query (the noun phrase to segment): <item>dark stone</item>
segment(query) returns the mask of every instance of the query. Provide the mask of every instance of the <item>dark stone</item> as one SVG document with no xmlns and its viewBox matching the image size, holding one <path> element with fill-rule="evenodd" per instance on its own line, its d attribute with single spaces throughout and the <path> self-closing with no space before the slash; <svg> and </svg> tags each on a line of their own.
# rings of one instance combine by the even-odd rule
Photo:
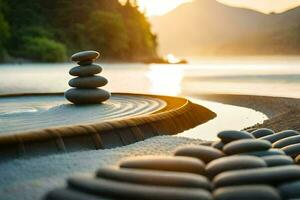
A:
<svg viewBox="0 0 300 200">
<path fill-rule="evenodd" d="M 250 152 L 239 154 L 242 155 L 247 155 L 261 157 L 267 156 L 278 155 L 286 155 L 282 150 L 276 149 L 270 149 L 266 151 L 260 151 Z"/>
<path fill-rule="evenodd" d="M 197 158 L 207 163 L 211 161 L 224 156 L 224 153 L 221 151 L 212 147 L 200 145 L 196 146 L 190 146 L 179 148 L 175 153 L 176 156 L 181 156 L 192 157 Z"/>
<path fill-rule="evenodd" d="M 266 185 L 246 185 L 242 186 L 237 186 L 220 188 L 216 190 L 213 194 L 215 200 L 281 200 L 281 198 L 279 194 L 276 189 L 270 186 Z"/>
<path fill-rule="evenodd" d="M 248 139 L 244 139 L 242 140 L 234 141 L 230 143 L 225 145 L 223 149 L 224 153 L 229 155 L 245 153 L 247 152 L 262 151 L 267 150 L 271 148 L 271 143 L 267 141 L 262 140 Z"/>
<path fill-rule="evenodd" d="M 282 139 L 277 141 L 278 142 L 273 143 L 273 148 L 282 148 L 289 145 L 300 143 L 300 135 L 295 135 L 297 136 L 293 136 Z"/>
<path fill-rule="evenodd" d="M 75 104 L 96 104 L 101 103 L 109 99 L 110 97 L 110 93 L 104 90 L 100 89 L 76 89 L 72 88 L 65 92 L 65 97 L 71 102 Z"/>
<path fill-rule="evenodd" d="M 205 176 L 187 173 L 170 172 L 162 171 L 146 170 L 134 169 L 130 169 L 120 168 L 120 169 L 112 167 L 105 167 L 107 168 L 102 168 L 97 171 L 97 176 L 101 178 L 113 180 L 118 181 L 138 184 L 145 185 L 166 186 L 175 187 L 198 188 L 206 189 L 207 190 L 212 190 L 212 185 Z"/>
<path fill-rule="evenodd" d="M 103 196 L 115 199 L 132 199 L 155 200 L 188 200 L 212 200 L 211 194 L 207 191 L 202 189 L 196 188 L 185 188 L 153 186 L 147 186 L 129 183 L 119 182 L 99 178 L 97 179 L 81 177 L 83 178 L 78 177 L 76 178 L 72 178 L 68 180 L 68 186 L 73 189 L 84 192 L 84 193 L 93 194 L 99 196 Z"/>
<path fill-rule="evenodd" d="M 87 61 L 91 61 L 96 59 L 101 55 L 98 52 L 94 51 L 84 51 L 76 53 L 71 56 L 72 61 L 78 62 Z"/>
<path fill-rule="evenodd" d="M 257 157 L 251 156 L 228 156 L 230 157 L 225 157 L 214 160 L 207 164 L 206 168 L 206 174 L 210 177 L 212 178 L 221 173 L 227 171 L 237 170 L 246 169 L 258 168 L 267 167 L 267 166 L 263 159 Z"/>
<path fill-rule="evenodd" d="M 69 73 L 70 75 L 75 76 L 85 77 L 88 76 L 92 76 L 94 75 L 102 72 L 102 67 L 98 66 L 100 65 L 93 64 L 92 65 L 80 66 L 75 67 L 70 70 Z"/>
<path fill-rule="evenodd" d="M 275 134 L 262 137 L 260 139 L 266 140 L 272 143 L 274 143 L 284 138 L 285 138 L 298 135 L 300 134 L 296 131 L 292 130 L 287 130 L 283 131 L 276 133 Z"/>
<path fill-rule="evenodd" d="M 81 66 L 91 65 L 93 62 L 93 60 L 89 60 L 85 61 L 81 61 L 77 63 Z"/>
<path fill-rule="evenodd" d="M 67 189 L 61 188 L 63 189 L 56 189 L 52 191 L 51 191 L 42 199 L 47 200 L 110 200 L 107 198 L 101 197 L 88 194 L 65 188 Z"/>
<path fill-rule="evenodd" d="M 218 133 L 218 137 L 222 140 L 222 142 L 226 144 L 227 143 L 237 140 L 246 139 L 253 139 L 254 137 L 252 135 L 245 131 L 239 131 L 229 130 L 227 131 L 222 131 Z"/>
<path fill-rule="evenodd" d="M 298 156 L 300 153 L 300 143 L 298 144 L 289 145 L 283 148 L 280 149 L 283 150 L 285 153 L 286 154 L 294 158 Z"/>
<path fill-rule="evenodd" d="M 222 141 L 217 141 L 213 143 L 212 142 L 212 147 L 213 147 L 217 149 L 222 150 L 225 145 Z"/>
<path fill-rule="evenodd" d="M 275 155 L 273 156 L 266 156 L 261 158 L 267 163 L 268 167 L 280 166 L 285 165 L 292 165 L 294 164 L 293 159 L 292 160 L 289 156 L 283 155 Z"/>
<path fill-rule="evenodd" d="M 232 171 L 224 172 L 216 176 L 213 180 L 214 186 L 217 187 L 221 187 L 237 185 L 256 184 L 267 184 L 274 185 L 290 181 L 298 180 L 300 177 L 300 167 L 299 167 L 295 165 L 290 165 L 286 166 L 280 166 L 276 167 L 264 168 L 249 169 Z"/>
<path fill-rule="evenodd" d="M 250 133 L 256 138 L 259 138 L 270 135 L 274 134 L 274 131 L 270 129 L 264 128 L 260 128 L 262 129 L 258 129 Z"/>
<path fill-rule="evenodd" d="M 90 76 L 88 77 L 80 77 L 74 78 L 69 81 L 69 85 L 72 87 L 83 88 L 95 88 L 105 86 L 108 82 L 109 81 L 105 78 L 101 76 Z"/>
<path fill-rule="evenodd" d="M 123 168 L 143 169 L 154 170 L 172 171 L 181 172 L 185 172 L 199 174 L 204 174 L 205 170 L 205 166 L 203 162 L 200 160 L 195 158 L 187 157 L 169 157 L 147 156 L 143 156 L 145 157 L 127 159 L 122 161 L 121 160 L 120 167 Z"/>
<path fill-rule="evenodd" d="M 293 182 L 285 183 L 279 186 L 278 189 L 280 193 L 284 200 L 285 199 L 300 199 L 300 181 L 298 180 Z"/>
</svg>

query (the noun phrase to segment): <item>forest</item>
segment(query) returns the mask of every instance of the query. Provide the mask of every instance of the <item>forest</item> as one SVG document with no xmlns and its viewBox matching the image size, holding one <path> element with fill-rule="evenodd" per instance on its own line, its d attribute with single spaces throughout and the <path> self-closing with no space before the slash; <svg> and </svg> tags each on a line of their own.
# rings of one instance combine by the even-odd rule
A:
<svg viewBox="0 0 300 200">
<path fill-rule="evenodd" d="M 125 1 L 123 5 L 117 0 L 12 0 L 0 0 L 0 62 L 20 60 L 18 61 L 43 62 L 62 62 L 67 61 L 69 56 L 75 52 L 86 50 L 95 50 L 101 52 L 103 58 L 107 60 L 140 61 L 146 59 L 156 59 L 157 40 L 156 35 L 152 33 L 150 24 L 144 14 L 139 11 L 137 5 L 132 1 Z"/>
</svg>

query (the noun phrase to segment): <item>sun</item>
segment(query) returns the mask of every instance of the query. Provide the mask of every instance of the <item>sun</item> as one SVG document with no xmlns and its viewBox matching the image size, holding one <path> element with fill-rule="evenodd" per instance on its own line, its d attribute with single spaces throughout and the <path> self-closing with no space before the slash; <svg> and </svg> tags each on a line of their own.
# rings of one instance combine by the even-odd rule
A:
<svg viewBox="0 0 300 200">
<path fill-rule="evenodd" d="M 164 14 L 172 10 L 181 4 L 187 2 L 191 1 L 192 0 L 137 0 L 139 6 L 141 11 L 146 13 L 146 15 L 151 16 L 163 15 Z"/>
</svg>

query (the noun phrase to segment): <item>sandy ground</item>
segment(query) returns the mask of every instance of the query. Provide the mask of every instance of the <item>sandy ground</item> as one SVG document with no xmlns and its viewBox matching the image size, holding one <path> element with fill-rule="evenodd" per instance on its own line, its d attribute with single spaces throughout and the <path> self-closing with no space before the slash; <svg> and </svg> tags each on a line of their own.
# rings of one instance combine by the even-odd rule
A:
<svg viewBox="0 0 300 200">
<path fill-rule="evenodd" d="M 262 124 L 258 124 L 253 127 L 245 127 L 246 129 L 250 128 L 255 128 L 264 127 L 273 129 L 275 131 L 279 131 L 287 129 L 291 129 L 300 131 L 300 99 L 293 98 L 275 97 L 262 96 L 242 95 L 217 94 L 216 94 L 200 94 L 196 95 L 202 99 L 224 103 L 234 105 L 251 108 L 255 110 L 259 111 L 267 115 L 269 119 L 264 121 Z"/>
<path fill-rule="evenodd" d="M 39 199 L 48 191 L 54 188 L 63 186 L 66 178 L 76 174 L 90 174 L 100 167 L 108 165 L 115 165 L 122 159 L 128 157 L 146 155 L 171 155 L 178 147 L 191 144 L 202 144 L 203 140 L 169 136 L 160 136 L 127 146 L 119 148 L 103 150 L 97 150 L 85 151 L 36 157 L 18 159 L 14 159 L 0 163 L 0 199 L 11 200 L 23 199 L 24 200 L 35 200 Z M 300 129 L 299 118 L 300 120 L 300 99 L 269 97 L 238 95 L 198 95 L 203 99 L 241 106 L 248 107 L 267 114 L 270 119 L 256 127 L 268 127 L 277 131 L 285 129 Z"/>
<path fill-rule="evenodd" d="M 19 159 L 13 159 L 6 162 L 0 163 L 0 200 L 39 200 L 48 191 L 54 188 L 63 186 L 66 178 L 76 174 L 92 174 L 99 168 L 102 166 L 113 165 L 117 164 L 122 158 L 146 155 L 172 155 L 176 148 L 185 145 L 193 144 L 197 145 L 205 143 L 200 140 L 169 136 L 159 136 L 147 140 L 123 147 L 113 149 L 85 151 L 36 157 Z"/>
</svg>

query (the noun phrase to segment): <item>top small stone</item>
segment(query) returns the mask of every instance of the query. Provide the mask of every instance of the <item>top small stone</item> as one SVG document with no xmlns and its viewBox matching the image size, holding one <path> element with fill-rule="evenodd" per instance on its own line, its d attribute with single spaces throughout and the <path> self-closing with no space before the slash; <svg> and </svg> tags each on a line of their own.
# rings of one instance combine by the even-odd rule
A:
<svg viewBox="0 0 300 200">
<path fill-rule="evenodd" d="M 71 61 L 79 62 L 88 61 L 95 60 L 100 56 L 99 52 L 95 51 L 84 51 L 80 52 L 73 54 L 71 58 L 73 60 Z"/>
</svg>

